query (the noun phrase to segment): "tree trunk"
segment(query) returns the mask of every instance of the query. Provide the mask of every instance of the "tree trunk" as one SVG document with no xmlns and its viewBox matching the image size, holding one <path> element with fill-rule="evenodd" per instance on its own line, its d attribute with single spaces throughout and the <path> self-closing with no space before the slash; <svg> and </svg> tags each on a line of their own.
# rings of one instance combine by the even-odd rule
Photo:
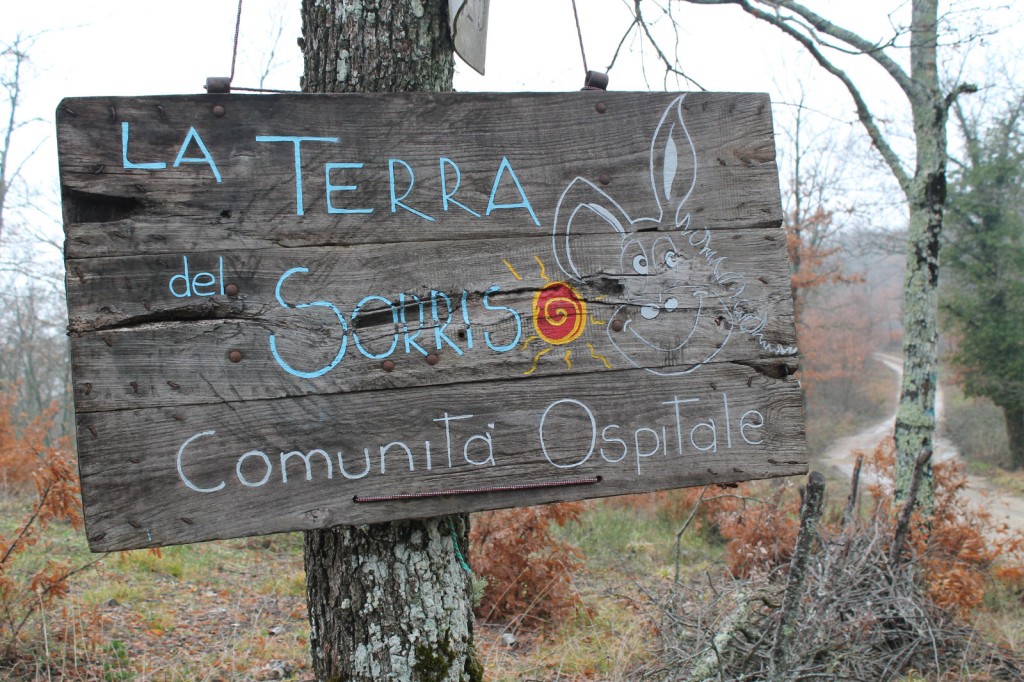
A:
<svg viewBox="0 0 1024 682">
<path fill-rule="evenodd" d="M 453 536 L 445 518 L 309 531 L 305 533 L 305 559 L 309 616 L 312 629 L 310 643 L 314 669 L 318 681 L 355 681 L 410 680 L 426 682 L 482 681 L 482 670 L 474 658 L 471 592 L 468 577 L 454 554 Z M 456 525 L 465 533 L 466 525 L 460 520 Z"/>
<path fill-rule="evenodd" d="M 916 151 L 916 170 L 906 192 L 909 205 L 909 225 L 903 293 L 903 347 L 904 367 L 900 399 L 895 424 L 896 461 L 894 487 L 897 500 L 906 498 L 919 454 L 933 451 L 935 420 L 935 393 L 937 381 L 937 297 L 940 239 L 947 184 L 946 179 L 947 151 L 946 126 L 949 106 L 940 87 L 937 68 L 937 28 L 938 16 L 936 0 L 914 0 L 912 7 L 911 38 L 911 75 L 913 85 L 908 94 L 912 108 Z M 927 514 L 933 509 L 934 497 L 931 463 L 927 462 L 922 474 L 918 503 Z"/>
<path fill-rule="evenodd" d="M 1024 406 L 1018 404 L 1011 406 L 1002 406 L 1003 410 L 1011 457 L 1010 466 L 1012 470 L 1024 469 Z"/>
<path fill-rule="evenodd" d="M 471 584 L 455 553 L 455 537 L 464 548 L 468 534 L 468 516 L 452 519 L 434 519 L 309 531 L 305 535 L 305 559 L 313 667 L 318 680 L 366 681 L 407 680 L 427 682 L 480 680 L 483 673 L 474 657 Z M 447 25 L 446 0 L 302 0 L 302 17 L 304 64 L 303 89 L 308 92 L 450 91 L 452 86 L 453 48 Z"/>
</svg>

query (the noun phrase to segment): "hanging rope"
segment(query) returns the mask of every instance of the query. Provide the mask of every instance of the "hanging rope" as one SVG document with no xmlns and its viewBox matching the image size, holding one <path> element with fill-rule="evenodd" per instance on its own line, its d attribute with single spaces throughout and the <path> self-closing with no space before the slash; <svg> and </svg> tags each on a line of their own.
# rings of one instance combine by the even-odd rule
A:
<svg viewBox="0 0 1024 682">
<path fill-rule="evenodd" d="M 466 561 L 459 547 L 458 537 L 455 526 L 450 516 L 445 518 L 453 541 L 455 555 L 462 568 L 472 576 L 472 570 Z"/>
<path fill-rule="evenodd" d="M 243 0 L 239 0 L 237 10 L 236 21 L 233 44 L 233 48 L 231 66 L 229 81 L 233 81 L 235 73 L 237 55 L 240 29 L 240 23 L 242 11 Z"/>
<path fill-rule="evenodd" d="M 581 27 L 576 2 L 576 0 L 572 0 L 572 5 L 575 21 L 581 54 L 585 75 L 589 74 L 582 35 Z"/>
<path fill-rule="evenodd" d="M 607 89 L 608 81 L 608 76 L 603 73 L 589 70 L 587 62 L 578 10 L 576 0 L 571 0 L 572 6 L 580 49 L 585 75 L 585 82 L 582 90 L 598 90 L 603 91 Z"/>
</svg>

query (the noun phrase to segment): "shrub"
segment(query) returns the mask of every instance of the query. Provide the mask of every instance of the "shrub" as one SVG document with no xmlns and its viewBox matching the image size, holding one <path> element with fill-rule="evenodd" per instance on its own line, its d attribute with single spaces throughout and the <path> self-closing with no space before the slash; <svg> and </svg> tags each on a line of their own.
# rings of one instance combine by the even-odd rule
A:
<svg viewBox="0 0 1024 682">
<path fill-rule="evenodd" d="M 794 493 L 792 483 L 787 482 L 774 488 L 769 496 L 758 504 L 720 506 L 716 513 L 716 524 L 722 537 L 727 540 L 727 565 L 734 578 L 746 577 L 754 573 L 771 571 L 790 562 L 799 529 L 800 497 Z M 738 487 L 738 493 L 745 501 L 749 496 L 748 485 Z"/>
<path fill-rule="evenodd" d="M 964 464 L 958 460 L 949 460 L 933 464 L 935 507 L 932 515 L 925 520 L 918 514 L 912 525 L 911 543 L 915 558 L 920 566 L 925 590 L 933 602 L 939 607 L 962 616 L 983 603 L 986 592 L 994 586 L 1018 584 L 1024 574 L 1024 535 L 995 520 L 987 509 L 970 501 L 965 494 L 967 480 Z M 878 445 L 866 462 L 868 475 L 879 481 L 892 481 L 896 449 L 891 437 Z M 891 516 L 892 496 L 888 486 L 876 484 L 871 487 L 871 493 L 881 511 Z"/>
<path fill-rule="evenodd" d="M 30 418 L 23 414 L 19 414 L 17 408 L 18 397 L 16 389 L 8 386 L 8 390 L 0 391 L 0 489 L 11 490 L 18 492 L 30 486 L 36 473 L 44 463 L 47 452 L 46 446 L 58 408 L 56 403 L 34 417 Z M 66 448 L 66 440 L 60 445 Z"/>
<path fill-rule="evenodd" d="M 475 613 L 484 620 L 506 620 L 516 624 L 543 626 L 556 623 L 579 605 L 579 597 L 573 586 L 572 575 L 580 566 L 580 552 L 576 547 L 554 536 L 552 526 L 578 522 L 583 508 L 582 502 L 569 502 L 557 504 L 485 512 L 474 515 L 471 533 L 472 564 L 475 571 L 488 581 Z"/>
<path fill-rule="evenodd" d="M 55 410 L 48 411 L 16 433 L 12 414 L 13 402 L 6 393 L 0 400 L 0 466 L 11 466 L 7 483 L 21 485 L 30 482 L 34 484 L 34 497 L 29 510 L 10 532 L 0 535 L 0 650 L 7 658 L 14 658 L 26 625 L 40 609 L 67 595 L 68 578 L 79 570 L 52 559 L 46 559 L 38 569 L 27 565 L 40 563 L 41 557 L 32 556 L 30 551 L 42 538 L 48 527 L 55 522 L 66 522 L 77 528 L 82 524 L 79 485 L 66 438 L 49 445 L 46 440 Z"/>
</svg>

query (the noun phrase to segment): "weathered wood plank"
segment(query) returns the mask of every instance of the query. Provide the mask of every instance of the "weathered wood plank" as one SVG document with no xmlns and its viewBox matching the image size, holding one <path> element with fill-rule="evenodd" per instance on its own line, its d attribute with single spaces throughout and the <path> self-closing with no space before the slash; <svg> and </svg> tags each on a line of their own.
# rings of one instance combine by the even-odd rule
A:
<svg viewBox="0 0 1024 682">
<path fill-rule="evenodd" d="M 571 235 L 569 255 L 576 269 L 569 273 L 559 270 L 559 258 L 566 261 L 564 248 L 555 254 L 550 236 L 526 238 L 446 242 L 434 241 L 387 247 L 373 245 L 218 252 L 207 250 L 176 255 L 75 259 L 68 260 L 67 290 L 71 331 L 84 331 L 161 321 L 226 317 L 248 319 L 262 318 L 281 307 L 276 298 L 276 288 L 284 273 L 299 266 L 309 270 L 289 280 L 282 292 L 291 303 L 324 299 L 349 312 L 366 296 L 374 295 L 397 301 L 400 293 L 428 299 L 432 290 L 458 296 L 463 289 L 479 296 L 494 286 L 502 292 L 535 291 L 551 280 L 568 280 L 587 300 L 602 297 L 617 301 L 652 302 L 679 286 L 707 287 L 726 299 L 738 291 L 747 301 L 756 301 L 775 291 L 785 292 L 789 279 L 782 230 L 720 231 L 710 235 L 694 231 L 642 234 L 626 242 L 609 227 L 606 234 Z M 658 262 L 642 274 L 633 269 L 632 259 L 643 250 L 657 251 Z M 184 276 L 186 262 L 191 280 L 203 272 L 202 287 L 192 287 Z M 224 293 L 230 283 L 239 289 L 234 296 Z M 380 310 L 387 306 L 376 300 L 367 308 Z M 674 260 L 671 269 L 663 262 L 670 251 Z M 714 254 L 710 258 L 702 251 L 707 243 Z"/>
<path fill-rule="evenodd" d="M 722 253 L 735 253 L 729 272 L 766 272 L 756 277 L 731 278 L 720 287 L 700 251 L 683 243 L 674 273 L 623 273 L 617 237 L 592 237 L 582 244 L 575 260 L 585 275 L 576 287 L 589 309 L 579 341 L 556 348 L 536 336 L 533 296 L 545 283 L 531 251 L 549 246 L 550 240 L 494 240 L 481 248 L 516 263 L 534 282 L 518 281 L 502 262 L 480 264 L 479 246 L 419 243 L 407 262 L 397 262 L 374 247 L 304 249 L 227 256 L 201 254 L 190 261 L 191 275 L 204 270 L 239 287 L 239 296 L 173 297 L 168 282 L 183 290 L 183 263 L 156 256 L 78 261 L 83 278 L 72 277 L 68 284 L 72 329 L 103 327 L 102 331 L 73 335 L 76 401 L 80 411 L 274 397 L 463 381 L 468 371 L 478 380 L 531 373 L 598 371 L 637 366 L 682 371 L 703 361 L 778 360 L 795 372 L 794 340 L 785 266 L 777 249 L 764 254 L 760 245 L 769 235 L 738 233 L 724 236 Z M 334 302 L 347 319 L 347 333 L 329 308 L 284 309 L 273 295 L 282 273 L 300 262 L 311 270 L 289 281 L 282 295 L 292 304 L 325 299 Z M 302 380 L 284 371 L 271 354 L 272 335 L 290 366 L 310 370 L 328 365 L 345 342 L 345 360 L 323 377 Z M 654 321 L 642 318 L 643 305 L 657 303 L 666 291 L 677 297 L 678 305 Z M 651 350 L 632 331 L 641 330 L 648 341 L 670 349 L 689 336 L 677 353 Z M 381 362 L 385 353 L 401 370 L 382 377 Z M 120 291 L 132 294 L 116 310 L 110 305 Z M 421 362 L 428 352 L 442 360 L 433 368 Z M 383 298 L 366 301 L 355 318 L 356 306 L 370 292 Z M 608 325 L 615 321 L 631 323 L 616 332 Z M 244 361 L 230 362 L 228 355 L 237 349 Z M 447 293 L 432 296 L 440 311 L 434 316 L 431 291 Z M 443 259 L 451 266 L 442 270 L 433 265 Z M 220 281 L 204 288 L 219 292 Z M 489 345 L 511 349 L 496 353 Z"/>
<path fill-rule="evenodd" d="M 535 340 L 524 349 L 522 343 L 505 355 L 475 349 L 459 357 L 450 347 L 434 353 L 438 362 L 433 365 L 419 352 L 391 356 L 395 367 L 387 372 L 382 361 L 354 355 L 322 376 L 307 380 L 284 372 L 271 355 L 268 338 L 282 331 L 266 322 L 207 321 L 178 325 L 159 325 L 87 334 L 76 340 L 74 391 L 78 413 L 286 397 L 428 386 L 457 393 L 461 388 L 448 386 L 468 382 L 484 382 L 503 377 L 609 373 L 636 366 L 615 352 L 605 325 L 591 326 L 570 348 L 558 348 Z M 764 372 L 780 378 L 797 372 L 796 356 L 779 356 L 761 349 L 755 337 L 734 330 L 734 339 L 707 363 L 733 362 L 757 366 Z M 337 341 L 326 340 L 313 328 L 300 335 L 289 329 L 291 344 L 298 338 L 298 352 L 284 351 L 291 366 L 314 369 L 328 364 L 337 351 Z M 642 354 L 637 358 L 658 371 L 685 370 L 718 350 L 714 345 L 692 343 L 678 353 Z M 498 339 L 511 339 L 516 329 L 506 321 L 492 325 L 477 324 L 476 333 L 488 332 Z M 234 349 L 243 353 L 238 362 L 232 362 L 229 356 Z M 366 345 L 388 345 L 376 339 Z M 463 344 L 455 331 L 451 338 Z M 661 357 L 661 364 L 648 361 Z"/>
<path fill-rule="evenodd" d="M 607 93 L 470 95 L 421 93 L 412 95 L 222 96 L 66 99 L 57 110 L 68 257 L 79 258 L 147 253 L 176 255 L 202 249 L 221 251 L 262 248 L 484 238 L 549 233 L 561 192 L 578 176 L 604 189 L 632 219 L 659 215 L 651 174 L 651 137 L 673 95 L 664 93 Z M 687 140 L 692 140 L 697 183 L 686 208 L 699 227 L 779 226 L 781 215 L 769 102 L 766 95 L 690 93 L 684 102 L 687 136 L 677 134 L 681 160 L 691 156 Z M 522 208 L 487 210 L 502 158 L 506 158 L 537 218 Z M 416 178 L 403 204 L 435 219 L 430 221 L 401 208 L 392 212 L 390 158 L 406 163 Z M 338 138 L 338 142 L 300 142 L 304 215 L 298 215 L 293 142 L 256 142 L 257 135 Z M 216 183 L 210 163 L 173 163 L 191 127 L 202 138 L 222 180 Z M 372 209 L 372 213 L 329 214 L 324 170 L 327 163 L 362 164 L 362 168 L 332 168 L 331 185 L 355 187 L 330 193 L 334 208 Z M 495 205 L 523 202 L 506 170 L 493 197 Z M 393 167 L 396 198 L 408 188 L 406 167 L 396 161 Z M 192 138 L 184 158 L 205 158 Z M 166 164 L 162 169 L 124 168 L 126 158 L 131 164 Z M 481 215 L 476 218 L 452 202 L 445 207 L 444 194 Z M 127 152 L 122 145 L 123 124 L 129 124 Z M 441 192 L 441 158 L 445 158 L 445 191 Z M 226 111 L 220 118 L 212 112 L 217 105 Z"/>
<path fill-rule="evenodd" d="M 720 364 L 705 368 L 699 383 L 674 377 L 652 381 L 646 371 L 633 371 L 463 385 L 458 392 L 440 393 L 430 387 L 366 393 L 85 414 L 79 416 L 79 441 L 86 453 L 81 467 L 90 546 L 104 551 L 372 521 L 502 507 L 800 473 L 806 466 L 797 382 L 773 380 L 744 367 Z M 600 477 L 600 483 L 359 504 L 353 497 L 432 492 L 456 488 L 478 489 L 511 484 L 529 484 Z M 309 475 L 301 456 L 310 456 Z"/>
</svg>

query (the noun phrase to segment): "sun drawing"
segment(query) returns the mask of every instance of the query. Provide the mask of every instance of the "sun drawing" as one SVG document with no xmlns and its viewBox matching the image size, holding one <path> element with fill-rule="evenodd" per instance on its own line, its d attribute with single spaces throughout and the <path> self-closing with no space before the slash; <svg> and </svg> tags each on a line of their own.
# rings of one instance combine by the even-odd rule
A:
<svg viewBox="0 0 1024 682">
<path fill-rule="evenodd" d="M 572 285 L 564 281 L 552 281 L 546 276 L 544 264 L 538 256 L 534 256 L 540 268 L 540 277 L 547 283 L 536 291 L 533 298 L 532 315 L 535 334 L 528 337 L 521 348 L 525 351 L 533 341 L 540 341 L 549 344 L 534 356 L 532 366 L 523 375 L 532 374 L 537 368 L 540 358 L 551 351 L 554 347 L 568 344 L 578 339 L 583 333 L 589 320 L 590 324 L 604 324 L 606 323 L 588 314 L 586 301 Z M 597 354 L 592 343 L 586 343 L 592 357 L 602 363 L 610 370 L 611 366 L 604 356 Z M 566 348 L 563 358 L 568 368 L 572 368 L 572 349 Z M 518 281 L 524 279 L 507 260 L 502 261 Z"/>
</svg>

